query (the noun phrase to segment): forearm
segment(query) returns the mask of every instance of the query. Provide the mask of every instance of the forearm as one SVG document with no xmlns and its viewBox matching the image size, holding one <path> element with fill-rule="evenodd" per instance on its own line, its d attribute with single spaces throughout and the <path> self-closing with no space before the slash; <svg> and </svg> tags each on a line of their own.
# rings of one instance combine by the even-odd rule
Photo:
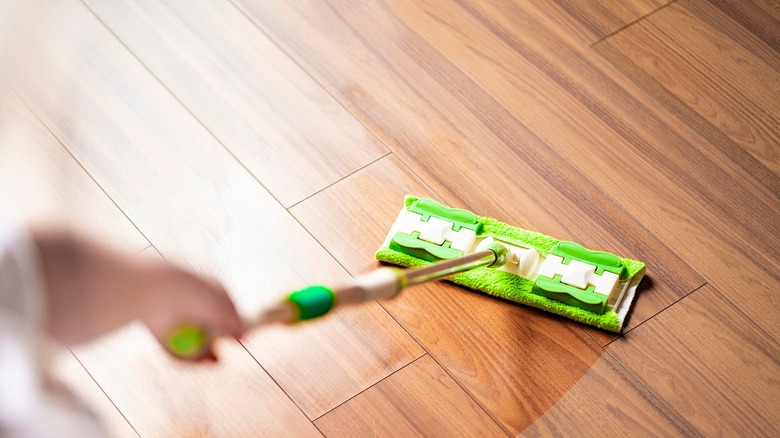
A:
<svg viewBox="0 0 780 438">
<path fill-rule="evenodd" d="M 142 311 L 149 307 L 147 292 L 138 283 L 142 270 L 142 260 L 135 260 L 63 228 L 53 227 L 37 227 L 30 230 L 38 251 L 43 280 L 45 303 L 45 328 L 53 337 L 66 344 L 72 344 L 87 341 L 124 325 L 142 316 Z"/>
</svg>

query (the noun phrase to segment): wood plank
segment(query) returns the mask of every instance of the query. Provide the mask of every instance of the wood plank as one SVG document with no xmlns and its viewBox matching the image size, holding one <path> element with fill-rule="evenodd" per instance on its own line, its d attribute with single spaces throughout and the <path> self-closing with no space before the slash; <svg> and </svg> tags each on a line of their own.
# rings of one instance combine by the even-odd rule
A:
<svg viewBox="0 0 780 438">
<path fill-rule="evenodd" d="M 641 220 L 645 232 L 649 230 L 694 267 L 711 277 L 768 330 L 780 333 L 774 305 L 765 306 L 747 297 L 759 294 L 765 302 L 780 304 L 772 286 L 778 281 L 775 272 L 760 267 L 778 265 L 780 238 L 775 231 L 780 225 L 780 201 L 724 158 L 710 143 L 670 116 L 662 106 L 627 82 L 619 80 L 620 75 L 565 35 L 556 35 L 555 26 L 533 7 L 519 8 L 512 1 L 471 9 L 456 5 L 442 9 L 437 2 L 393 2 L 391 6 L 376 8 L 386 15 L 399 17 L 451 60 L 558 153 L 547 158 L 547 168 L 560 168 L 564 160 L 586 176 L 624 210 Z M 648 300 L 646 293 L 638 302 L 630 326 L 634 326 L 676 300 L 674 293 Z M 514 122 L 512 118 L 499 125 L 501 114 L 491 114 L 487 121 L 498 133 Z M 666 262 L 646 258 L 654 282 L 653 268 Z M 471 95 L 469 102 L 483 103 L 481 109 L 492 105 Z M 668 283 L 678 281 L 672 271 Z M 561 184 L 569 191 L 574 183 Z M 755 206 L 760 204 L 765 211 L 757 211 Z M 594 199 L 581 194 L 578 199 Z M 484 35 L 476 41 L 472 35 Z"/>
<path fill-rule="evenodd" d="M 711 141 L 714 146 L 761 182 L 776 195 L 780 192 L 780 53 L 743 29 L 705 1 L 686 1 L 679 2 L 597 46 L 597 50 L 646 91 L 661 101 L 679 118 L 685 121 Z"/>
<path fill-rule="evenodd" d="M 495 299 L 464 288 L 442 283 L 418 287 L 383 305 L 472 396 L 512 434 L 518 433 L 556 402 L 591 366 L 603 350 L 595 345 L 577 324 L 543 312 Z M 371 265 L 373 253 L 382 241 L 402 205 L 403 194 L 420 190 L 422 195 L 435 195 L 393 155 L 373 164 L 291 209 L 296 216 L 334 255 L 349 254 L 339 260 L 351 271 L 357 272 Z M 325 223 L 319 217 L 328 217 Z"/>
<path fill-rule="evenodd" d="M 430 356 L 425 355 L 376 385 L 315 421 L 315 425 L 327 436 L 349 437 L 380 436 L 394 437 L 429 436 L 465 437 L 470 436 L 502 436 L 506 433 L 484 412 Z"/>
<path fill-rule="evenodd" d="M 561 399 L 530 426 L 521 433 L 522 437 L 595 436 L 690 436 L 693 432 L 682 422 L 650 392 L 636 381 L 635 377 L 626 371 L 616 359 L 608 354 L 604 354 L 590 369 Z"/>
<path fill-rule="evenodd" d="M 780 380 L 780 345 L 764 333 L 709 284 L 609 346 L 608 350 L 638 378 L 640 383 L 652 391 L 700 434 L 705 436 L 726 435 L 776 436 L 780 431 Z"/>
<path fill-rule="evenodd" d="M 46 128 L 13 93 L 9 92 L 4 85 L 0 85 L 0 94 L 3 98 L 0 108 L 0 210 L 4 219 L 22 222 L 58 222 L 91 234 L 110 244 L 128 251 L 139 251 L 149 244 L 111 200 L 58 142 Z"/>
<path fill-rule="evenodd" d="M 106 433 L 110 436 L 119 438 L 139 436 L 129 423 L 70 351 L 65 350 L 57 359 L 51 368 L 56 379 L 67 387 L 70 392 L 82 403 L 96 415 Z"/>
<path fill-rule="evenodd" d="M 558 20 L 562 22 L 564 26 L 574 32 L 588 43 L 592 43 L 644 17 L 672 0 L 630 0 L 626 1 L 594 0 L 544 0 L 539 2 L 545 11 Z"/>
<path fill-rule="evenodd" d="M 707 0 L 711 4 L 721 10 L 723 14 L 709 15 L 710 17 L 725 16 L 741 24 L 743 29 L 753 34 L 764 42 L 766 47 L 773 48 L 775 52 L 780 51 L 780 10 L 780 4 L 774 0 Z M 723 32 L 731 32 L 735 29 L 740 30 L 735 26 L 725 26 L 718 29 Z"/>
<path fill-rule="evenodd" d="M 383 155 L 386 151 L 379 141 L 228 2 L 199 1 L 189 2 L 142 0 L 122 3 L 100 0 L 88 0 L 87 4 L 183 103 L 285 206 L 289 206 Z"/>
<path fill-rule="evenodd" d="M 347 280 L 350 276 L 164 88 L 108 33 L 83 5 L 74 2 L 53 21 L 51 39 L 61 70 L 41 71 L 44 81 L 32 81 L 23 90 L 23 95 L 68 148 L 144 232 L 165 257 L 218 277 L 226 286 L 242 311 L 250 313 L 278 299 L 281 293 L 310 282 L 334 282 Z M 271 330 L 251 335 L 245 346 L 310 418 L 314 418 L 418 357 L 423 351 L 403 329 L 375 303 L 290 331 Z M 202 390 L 190 386 L 162 401 L 163 394 L 151 393 L 145 403 L 164 403 L 168 414 L 185 418 L 190 398 L 203 396 Z M 163 374 L 179 370 L 151 360 L 148 365 L 143 357 L 137 366 L 119 374 L 106 369 L 104 376 L 118 380 L 118 391 L 123 391 L 149 367 Z M 278 403 L 286 409 L 298 409 L 275 395 L 257 395 L 243 402 L 262 405 Z M 143 410 L 130 412 L 118 402 L 132 423 L 160 420 L 161 416 L 146 417 Z M 228 360 L 255 367 L 238 349 L 228 349 L 234 354 Z M 232 397 L 229 388 L 212 395 L 215 399 Z M 278 420 L 253 416 L 245 422 L 273 422 Z M 260 385 L 256 370 L 245 370 Z M 120 400 L 122 395 L 109 393 L 113 400 Z M 238 409 L 234 414 L 243 416 L 248 411 Z M 93 364 L 83 361 L 91 373 Z M 300 424 L 309 422 L 301 415 Z M 155 428 L 153 422 L 142 427 Z"/>
<path fill-rule="evenodd" d="M 702 284 L 702 279 L 568 163 L 500 106 L 486 93 L 399 20 L 390 6 L 379 2 L 363 3 L 358 7 L 337 2 L 308 1 L 302 4 L 269 6 L 258 2 L 238 2 L 250 15 L 366 124 L 405 162 L 451 204 L 527 228 L 646 261 L 651 268 L 652 286 L 642 292 L 629 324 L 636 325 Z M 398 6 L 414 12 L 415 5 Z M 567 138 L 576 145 L 576 138 Z"/>
</svg>

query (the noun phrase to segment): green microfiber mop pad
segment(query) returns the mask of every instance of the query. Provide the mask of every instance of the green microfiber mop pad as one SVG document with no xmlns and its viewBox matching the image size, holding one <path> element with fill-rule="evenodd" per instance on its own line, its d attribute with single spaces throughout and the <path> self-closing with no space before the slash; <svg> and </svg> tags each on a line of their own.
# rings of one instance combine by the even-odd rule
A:
<svg viewBox="0 0 780 438">
<path fill-rule="evenodd" d="M 625 269 L 624 274 L 626 287 L 622 299 L 602 313 L 598 313 L 540 295 L 533 292 L 534 282 L 530 279 L 503 270 L 482 268 L 452 276 L 448 280 L 465 287 L 563 316 L 570 319 L 609 331 L 619 333 L 628 310 L 631 304 L 636 287 L 644 273 L 645 266 L 643 262 L 624 258 L 619 259 Z M 474 215 L 481 226 L 476 233 L 476 238 L 485 238 L 490 236 L 502 242 L 524 248 L 532 247 L 542 256 L 546 257 L 560 241 L 550 236 L 516 227 L 493 219 Z M 419 267 L 432 263 L 389 247 L 389 239 L 376 253 L 376 260 L 407 267 Z M 407 195 L 405 202 L 407 211 L 419 198 Z"/>
</svg>

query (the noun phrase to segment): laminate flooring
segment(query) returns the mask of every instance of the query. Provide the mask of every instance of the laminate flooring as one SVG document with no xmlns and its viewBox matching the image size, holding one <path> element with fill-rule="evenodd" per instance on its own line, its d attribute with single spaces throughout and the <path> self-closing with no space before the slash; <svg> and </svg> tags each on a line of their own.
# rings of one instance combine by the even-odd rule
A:
<svg viewBox="0 0 780 438">
<path fill-rule="evenodd" d="M 59 0 L 38 9 L 29 1 L 28 16 L 40 17 L 18 41 L 32 68 L 3 78 L 0 129 L 0 210 L 18 220 L 56 220 L 84 230 L 137 257 L 163 257 L 219 278 L 244 312 L 261 308 L 287 290 L 312 282 L 339 282 L 377 267 L 373 257 L 408 193 L 427 197 L 517 225 L 647 262 L 647 274 L 623 333 L 618 336 L 448 284 L 420 286 L 392 301 L 371 303 L 301 327 L 263 330 L 217 346 L 221 361 L 211 366 L 170 360 L 140 324 L 71 350 L 57 363 L 58 376 L 119 436 L 558 436 L 562 435 L 771 436 L 780 432 L 780 133 L 780 4 L 771 0 L 469 1 L 222 0 L 156 1 Z"/>
</svg>

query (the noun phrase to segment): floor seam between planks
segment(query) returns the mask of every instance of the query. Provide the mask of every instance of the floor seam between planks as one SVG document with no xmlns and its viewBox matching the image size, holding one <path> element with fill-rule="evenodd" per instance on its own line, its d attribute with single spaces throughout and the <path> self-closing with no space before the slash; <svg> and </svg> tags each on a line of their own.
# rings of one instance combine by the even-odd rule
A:
<svg viewBox="0 0 780 438">
<path fill-rule="evenodd" d="M 52 130 L 38 114 L 16 90 L 11 84 L 6 83 L 9 88 L 36 119 L 66 152 L 69 156 L 98 188 L 120 212 L 141 235 L 149 245 L 136 252 L 140 252 L 154 245 L 148 237 L 119 205 L 113 198 L 77 158 L 64 143 Z"/>
<path fill-rule="evenodd" d="M 701 436 L 697 428 L 679 415 L 676 410 L 659 395 L 655 390 L 648 386 L 640 379 L 635 376 L 620 360 L 617 356 L 610 351 L 604 346 L 605 352 L 611 356 L 629 376 L 631 376 L 636 383 L 642 386 L 648 394 L 652 395 L 663 406 L 668 409 L 670 414 L 680 421 L 681 424 L 691 431 L 692 435 Z M 721 292 L 719 289 L 711 284 L 707 283 L 688 294 L 683 299 L 690 297 L 699 292 L 704 286 L 708 286 L 718 294 L 731 308 L 735 312 L 745 317 L 755 329 L 761 333 L 765 334 L 770 341 L 775 343 L 780 344 L 777 340 L 767 334 L 760 325 L 747 315 Z M 681 299 L 674 303 L 682 301 Z"/>
<path fill-rule="evenodd" d="M 339 178 L 325 186 L 306 196 L 302 199 L 292 204 L 288 207 L 286 207 L 286 210 L 290 210 L 296 206 L 314 197 L 318 194 L 323 192 L 337 184 L 353 175 L 354 175 L 390 155 L 392 153 L 388 148 L 388 151 L 376 158 L 354 170 Z M 352 113 L 349 113 L 353 118 Z"/>
<path fill-rule="evenodd" d="M 153 248 L 153 246 L 154 245 L 150 244 L 149 245 L 137 251 L 136 250 L 136 254 L 139 254 L 149 249 L 149 248 Z"/>
<path fill-rule="evenodd" d="M 620 335 L 601 347 L 605 349 L 614 342 L 622 338 L 633 331 L 654 318 L 692 294 L 709 284 L 709 282 L 706 282 L 701 285 L 695 288 L 689 292 L 680 297 L 640 323 L 624 332 L 619 334 Z"/>
<path fill-rule="evenodd" d="M 757 322 L 749 315 L 746 313 L 729 298 L 728 296 L 721 292 L 720 288 L 713 285 L 712 288 L 721 297 L 739 313 L 752 323 L 757 329 L 777 344 L 780 345 L 780 340 L 776 339 L 773 335 L 768 332 Z"/>
<path fill-rule="evenodd" d="M 423 349 L 424 352 L 422 354 L 403 366 L 360 391 L 342 402 L 316 417 L 310 420 L 314 423 L 318 420 L 324 417 L 330 413 L 354 399 L 375 386 L 409 366 L 415 363 L 422 358 L 429 355 L 429 353 Z"/>
<path fill-rule="evenodd" d="M 642 22 L 656 13 L 664 9 L 677 2 L 679 0 L 673 0 L 660 6 L 646 14 L 630 22 L 607 34 L 599 38 L 595 41 L 588 45 L 592 48 L 613 36 L 633 26 L 638 23 Z"/>
<path fill-rule="evenodd" d="M 68 348 L 68 351 L 74 358 L 79 364 L 83 370 L 87 373 L 90 378 L 105 396 L 106 398 L 122 417 L 136 434 L 140 437 L 142 436 L 140 434 L 133 425 L 121 410 L 114 402 L 111 397 L 107 394 L 103 388 L 89 371 L 86 367 L 72 350 Z"/>
<path fill-rule="evenodd" d="M 287 398 L 291 402 L 304 418 L 306 418 L 309 422 L 313 423 L 313 420 L 309 418 L 302 408 L 287 392 L 278 382 L 266 369 L 259 361 L 249 350 L 246 346 L 242 341 L 238 340 L 238 342 L 241 346 L 251 358 L 257 365 L 272 381 Z"/>
<path fill-rule="evenodd" d="M 313 83 L 317 84 L 322 91 L 326 94 L 370 134 L 388 151 L 384 156 L 380 157 L 358 169 L 343 177 L 339 181 L 353 174 L 393 152 L 393 151 L 379 135 L 361 120 L 336 96 L 331 92 L 329 88 L 323 85 L 322 81 L 312 74 L 310 70 L 300 63 L 298 59 L 290 53 L 258 23 L 253 19 L 233 0 L 225 0 L 253 27 L 259 32 L 293 63 L 298 67 L 298 69 L 311 79 Z M 307 199 L 337 183 L 336 181 L 308 196 Z M 302 200 L 289 207 L 300 204 Z"/>
<path fill-rule="evenodd" d="M 498 419 L 484 406 L 479 402 L 467 388 L 463 386 L 459 380 L 440 362 L 436 358 L 412 333 L 408 331 L 404 325 L 381 303 L 379 303 L 380 305 L 390 317 L 406 331 L 421 347 L 425 353 L 423 354 L 429 356 L 458 386 L 491 420 L 495 422 L 502 431 L 508 436 L 513 436 L 512 434 L 499 419 Z"/>
</svg>

